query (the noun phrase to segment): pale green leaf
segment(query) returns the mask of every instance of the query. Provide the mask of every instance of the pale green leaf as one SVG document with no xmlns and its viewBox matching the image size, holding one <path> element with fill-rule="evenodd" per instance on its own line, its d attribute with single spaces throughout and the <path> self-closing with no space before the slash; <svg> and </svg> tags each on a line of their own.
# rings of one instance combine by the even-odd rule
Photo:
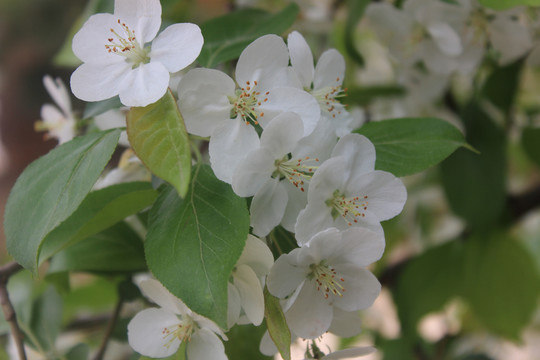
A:
<svg viewBox="0 0 540 360">
<path fill-rule="evenodd" d="M 509 9 L 514 7 L 526 5 L 527 6 L 540 6 L 540 0 L 479 0 L 480 3 L 485 6 L 497 10 L 502 10 Z"/>
<path fill-rule="evenodd" d="M 265 306 L 265 318 L 268 331 L 271 338 L 278 350 L 284 360 L 291 360 L 291 354 L 290 350 L 291 344 L 291 334 L 286 321 L 285 316 L 281 307 L 279 299 L 269 293 L 269 292 L 265 286 L 264 292 Z"/>
</svg>

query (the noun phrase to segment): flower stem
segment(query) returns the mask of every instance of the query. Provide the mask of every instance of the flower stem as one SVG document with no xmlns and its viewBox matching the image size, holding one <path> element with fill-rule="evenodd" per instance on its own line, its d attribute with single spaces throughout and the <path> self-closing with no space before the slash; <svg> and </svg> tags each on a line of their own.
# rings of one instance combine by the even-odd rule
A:
<svg viewBox="0 0 540 360">
<path fill-rule="evenodd" d="M 7 284 L 10 277 L 22 269 L 22 266 L 16 262 L 12 262 L 0 267 L 0 302 L 6 321 L 10 324 L 11 331 L 18 353 L 19 359 L 26 360 L 26 356 L 24 348 L 23 336 L 18 325 L 15 311 L 10 301 L 7 289 Z"/>
</svg>

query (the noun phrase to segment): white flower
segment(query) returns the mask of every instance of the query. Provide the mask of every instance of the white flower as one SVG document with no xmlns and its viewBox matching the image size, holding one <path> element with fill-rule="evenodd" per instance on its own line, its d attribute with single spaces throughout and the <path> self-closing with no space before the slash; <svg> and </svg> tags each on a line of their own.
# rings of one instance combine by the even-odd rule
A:
<svg viewBox="0 0 540 360">
<path fill-rule="evenodd" d="M 132 149 L 128 148 L 123 152 L 117 167 L 108 172 L 96 182 L 93 188 L 95 190 L 107 187 L 116 184 L 139 181 L 144 181 L 151 182 L 151 174 L 141 161 L 135 154 Z"/>
<path fill-rule="evenodd" d="M 277 116 L 263 132 L 260 141 L 260 147 L 249 154 L 237 167 L 233 176 L 232 183 L 233 190 L 240 196 L 245 197 L 253 196 L 250 209 L 253 232 L 259 236 L 266 236 L 272 229 L 283 221 L 286 228 L 293 230 L 299 212 L 307 203 L 306 191 L 308 183 L 319 164 L 320 159 L 316 155 L 325 153 L 324 147 L 331 149 L 335 142 L 334 137 L 327 136 L 328 132 L 315 131 L 307 138 L 303 138 L 303 124 L 299 116 L 294 113 L 284 113 Z"/>
<path fill-rule="evenodd" d="M 288 37 L 288 46 L 290 55 L 291 65 L 297 76 L 301 87 L 313 95 L 319 104 L 322 116 L 324 120 L 329 122 L 334 128 L 337 136 L 342 136 L 350 132 L 355 123 L 353 118 L 346 110 L 344 105 L 339 102 L 339 98 L 344 96 L 344 91 L 342 85 L 345 74 L 345 61 L 342 55 L 335 49 L 330 49 L 324 52 L 320 57 L 315 68 L 312 53 L 309 46 L 304 38 L 299 32 L 293 31 Z"/>
<path fill-rule="evenodd" d="M 201 136 L 210 136 L 209 150 L 211 166 L 218 178 L 230 184 L 235 169 L 248 153 L 259 146 L 259 139 L 256 128 L 266 128 L 275 116 L 283 112 L 295 112 L 302 118 L 304 135 L 308 135 L 315 129 L 320 116 L 320 111 L 314 98 L 306 92 L 291 86 L 290 74 L 288 70 L 289 55 L 284 41 L 276 35 L 267 35 L 257 39 L 242 52 L 236 67 L 236 82 L 227 75 L 219 71 L 210 69 L 193 69 L 182 78 L 178 91 L 178 104 L 184 118 L 188 132 Z"/>
<path fill-rule="evenodd" d="M 232 272 L 232 283 L 229 281 L 228 288 L 229 299 L 228 304 L 228 327 L 231 328 L 235 323 L 242 324 L 252 323 L 257 326 L 261 324 L 264 317 L 264 303 L 263 288 L 266 276 L 269 272 L 274 262 L 273 256 L 270 250 L 263 241 L 249 234 L 244 249 Z"/>
<path fill-rule="evenodd" d="M 56 105 L 48 104 L 44 104 L 41 109 L 41 121 L 37 121 L 35 124 L 36 131 L 48 131 L 47 136 L 58 139 L 59 144 L 69 141 L 76 135 L 76 120 L 73 114 L 70 97 L 65 85 L 60 78 L 53 79 L 50 75 L 46 75 L 43 79 L 44 86 Z"/>
<path fill-rule="evenodd" d="M 76 97 L 86 101 L 99 101 L 118 95 L 125 106 L 145 106 L 158 100 L 164 95 L 168 86 L 170 74 L 179 71 L 193 62 L 199 54 L 203 44 L 202 34 L 198 26 L 190 23 L 175 24 L 168 27 L 156 37 L 161 24 L 161 6 L 159 0 L 116 0 L 114 14 L 98 14 L 91 16 L 74 37 L 72 46 L 74 54 L 84 62 L 71 76 L 71 88 Z"/>
<path fill-rule="evenodd" d="M 217 335 L 221 336 L 225 340 L 227 339 L 221 329 L 212 321 L 191 311 L 182 301 L 173 295 L 156 280 L 150 279 L 141 281 L 140 287 L 142 291 L 148 298 L 161 307 L 146 309 L 136 314 L 128 325 L 128 342 L 133 349 L 144 356 L 159 358 L 168 357 L 175 353 L 183 341 L 187 342 L 187 360 L 206 360 L 210 359 L 227 360 L 222 342 Z"/>
<path fill-rule="evenodd" d="M 330 227 L 345 229 L 352 226 L 363 226 L 382 233 L 380 222 L 391 218 L 400 213 L 406 200 L 406 190 L 401 180 L 388 172 L 374 170 L 375 160 L 375 149 L 372 143 L 365 137 L 357 134 L 349 134 L 341 138 L 334 149 L 331 158 L 325 161 L 313 175 L 308 192 L 308 203 L 305 209 L 300 212 L 295 227 L 296 239 L 300 245 L 305 244 L 315 233 Z"/>
<path fill-rule="evenodd" d="M 306 245 L 280 257 L 273 266 L 267 280 L 267 286 L 270 293 L 279 298 L 288 300 L 283 307 L 288 325 L 292 332 L 299 337 L 313 339 L 321 335 L 329 329 L 334 315 L 334 308 L 349 312 L 369 307 L 378 295 L 381 287 L 377 279 L 365 267 L 380 258 L 384 250 L 384 236 L 363 228 L 352 228 L 342 232 L 335 228 L 329 228 L 315 235 Z"/>
<path fill-rule="evenodd" d="M 97 127 L 101 130 L 106 130 L 116 128 L 126 128 L 126 113 L 127 108 L 122 109 L 112 109 L 105 112 L 94 117 L 94 122 Z M 130 147 L 130 144 L 128 139 L 126 130 L 122 130 L 118 143 L 123 146 Z"/>
</svg>

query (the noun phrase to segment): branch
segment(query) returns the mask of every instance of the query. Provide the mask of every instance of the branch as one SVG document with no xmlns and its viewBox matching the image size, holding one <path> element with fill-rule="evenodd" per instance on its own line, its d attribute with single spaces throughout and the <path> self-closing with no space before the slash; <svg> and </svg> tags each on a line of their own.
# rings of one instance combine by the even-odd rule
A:
<svg viewBox="0 0 540 360">
<path fill-rule="evenodd" d="M 92 360 L 102 360 L 104 356 L 108 343 L 115 327 L 118 320 L 123 303 L 123 299 L 121 297 L 118 301 L 108 325 L 103 339 L 100 347 L 98 351 Z"/>
<path fill-rule="evenodd" d="M 525 193 L 518 195 L 509 195 L 507 199 L 508 209 L 509 207 L 512 222 L 516 222 L 520 219 L 530 211 L 540 207 L 540 186 L 536 186 L 538 187 L 532 189 Z"/>
<path fill-rule="evenodd" d="M 15 311 L 10 301 L 7 289 L 7 284 L 10 277 L 23 268 L 16 262 L 12 262 L 0 267 L 0 304 L 6 320 L 10 326 L 12 335 L 17 348 L 18 355 L 20 360 L 26 360 L 26 356 L 24 348 L 23 336 L 17 322 Z"/>
</svg>

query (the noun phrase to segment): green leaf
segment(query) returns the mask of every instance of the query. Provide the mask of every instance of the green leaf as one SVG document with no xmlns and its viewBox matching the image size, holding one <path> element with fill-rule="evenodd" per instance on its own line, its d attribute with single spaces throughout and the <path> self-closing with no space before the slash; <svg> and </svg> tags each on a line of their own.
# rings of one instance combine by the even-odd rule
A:
<svg viewBox="0 0 540 360">
<path fill-rule="evenodd" d="M 460 147 L 466 145 L 463 134 L 457 128 L 446 121 L 433 118 L 402 118 L 368 123 L 359 129 L 354 131 L 369 138 L 375 146 L 377 155 L 376 164 L 376 169 L 387 171 L 397 176 L 404 176 L 419 172 L 439 163 Z"/>
<path fill-rule="evenodd" d="M 527 127 L 523 129 L 522 136 L 522 144 L 525 151 L 532 161 L 533 160 L 536 164 L 536 165 L 540 166 L 540 128 Z"/>
<path fill-rule="evenodd" d="M 65 357 L 66 360 L 84 360 L 89 358 L 90 350 L 88 345 L 86 344 L 80 343 L 71 348 L 66 354 Z"/>
<path fill-rule="evenodd" d="M 452 241 L 430 249 L 409 262 L 399 278 L 397 287 L 394 292 L 394 296 L 402 326 L 403 334 L 410 335 L 416 332 L 417 323 L 423 315 L 440 310 L 452 298 L 459 295 L 461 291 L 463 246 L 459 241 Z"/>
<path fill-rule="evenodd" d="M 271 338 L 278 349 L 281 355 L 284 360 L 291 360 L 291 354 L 290 350 L 291 344 L 291 334 L 286 321 L 279 299 L 270 294 L 266 287 L 264 288 L 265 310 L 265 318 L 268 331 Z"/>
<path fill-rule="evenodd" d="M 60 252 L 53 257 L 47 275 L 67 271 L 107 272 L 105 273 L 122 272 L 120 273 L 142 271 L 146 270 L 146 264 L 144 254 L 144 249 L 142 240 L 133 229 L 123 222 L 121 222 L 100 233 L 88 237 L 74 245 Z"/>
<path fill-rule="evenodd" d="M 465 250 L 464 287 L 463 295 L 475 314 L 490 331 L 507 337 L 513 340 L 519 340 L 521 331 L 531 320 L 534 312 L 537 307 L 537 301 L 540 294 L 540 279 L 536 265 L 531 255 L 521 243 L 508 238 L 503 234 L 492 234 L 473 237 L 467 242 Z"/>
<path fill-rule="evenodd" d="M 268 360 L 272 360 L 273 358 L 262 354 L 259 350 L 259 345 L 266 329 L 263 325 L 257 327 L 249 324 L 247 325 L 237 325 L 231 328 L 227 333 L 228 341 L 224 342 L 226 354 L 229 360 L 230 359 Z"/>
<path fill-rule="evenodd" d="M 495 69 L 490 75 L 486 81 L 482 89 L 482 94 L 488 99 L 497 107 L 507 115 L 511 112 L 518 90 L 522 68 L 525 60 L 521 59 L 509 65 Z"/>
<path fill-rule="evenodd" d="M 528 6 L 540 6 L 540 0 L 479 0 L 480 3 L 485 6 L 497 10 L 503 10 L 523 5 Z"/>
<path fill-rule="evenodd" d="M 39 249 L 45 236 L 71 215 L 75 211 L 91 189 L 105 166 L 108 162 L 118 142 L 120 130 L 115 129 L 76 138 L 54 149 L 28 166 L 18 179 L 10 194 L 5 211 L 4 226 L 8 251 L 21 265 L 35 273 L 37 269 Z"/>
<path fill-rule="evenodd" d="M 210 20 L 200 26 L 205 40 L 203 47 L 199 56 L 198 61 L 201 66 L 210 68 L 222 63 L 239 57 L 244 48 L 259 37 L 268 34 L 275 34 L 280 35 L 290 27 L 294 22 L 299 12 L 299 6 L 292 2 L 278 13 L 272 14 L 256 9 L 244 9 Z"/>
<path fill-rule="evenodd" d="M 488 115 L 475 104 L 470 104 L 465 109 L 462 115 L 465 125 L 467 136 L 467 142 L 476 148 L 481 154 L 476 154 L 463 149 L 459 150 L 441 164 L 441 176 L 444 189 L 449 203 L 454 212 L 465 219 L 472 227 L 488 228 L 499 222 L 506 205 L 506 141 L 504 132 L 492 122 Z"/>
<path fill-rule="evenodd" d="M 156 200 L 157 193 L 148 182 L 135 182 L 115 185 L 92 192 L 86 198 L 72 215 L 45 238 L 39 256 L 41 263 L 62 249 L 72 245 L 88 237 L 96 234 L 123 220 L 128 216 L 135 214 L 149 206 Z"/>
<path fill-rule="evenodd" d="M 127 132 L 129 141 L 137 155 L 152 173 L 173 185 L 182 197 L 186 195 L 189 187 L 191 163 L 190 143 L 183 119 L 178 109 L 174 96 L 169 90 L 160 100 L 145 107 L 132 107 L 127 116 Z"/>
<path fill-rule="evenodd" d="M 38 344 L 33 344 L 37 347 L 49 351 L 55 349 L 55 342 L 60 330 L 62 322 L 62 312 L 63 304 L 62 299 L 53 286 L 49 286 L 42 296 L 35 301 L 30 326 L 30 331 L 32 335 L 27 334 L 33 342 L 38 342 Z"/>
<path fill-rule="evenodd" d="M 362 67 L 364 64 L 364 60 L 363 56 L 359 53 L 355 45 L 354 36 L 355 31 L 357 26 L 363 15 L 367 6 L 372 0 L 347 0 L 348 10 L 348 15 L 345 28 L 345 48 L 349 56 Z"/>
<path fill-rule="evenodd" d="M 123 106 L 120 101 L 119 96 L 116 96 L 105 100 L 94 102 L 88 102 L 85 107 L 83 115 L 83 119 L 87 119 L 104 113 L 109 110 L 114 109 L 119 109 Z"/>
<path fill-rule="evenodd" d="M 349 88 L 347 91 L 347 95 L 345 99 L 344 99 L 347 104 L 355 104 L 361 106 L 367 106 L 371 104 L 374 100 L 381 98 L 392 98 L 401 97 L 405 95 L 406 91 L 403 87 L 395 85 L 389 85 L 387 86 L 381 85 L 375 86 L 356 88 Z"/>
<path fill-rule="evenodd" d="M 183 300 L 192 310 L 211 319 L 226 329 L 228 282 L 232 270 L 242 252 L 249 231 L 249 216 L 245 200 L 237 196 L 229 185 L 218 180 L 212 172 L 209 166 L 203 165 L 194 169 L 193 179 L 188 193 L 183 201 L 171 187 L 164 187 L 150 213 L 147 238 L 145 242 L 145 249 L 148 266 L 156 278 L 176 296 Z"/>
</svg>

